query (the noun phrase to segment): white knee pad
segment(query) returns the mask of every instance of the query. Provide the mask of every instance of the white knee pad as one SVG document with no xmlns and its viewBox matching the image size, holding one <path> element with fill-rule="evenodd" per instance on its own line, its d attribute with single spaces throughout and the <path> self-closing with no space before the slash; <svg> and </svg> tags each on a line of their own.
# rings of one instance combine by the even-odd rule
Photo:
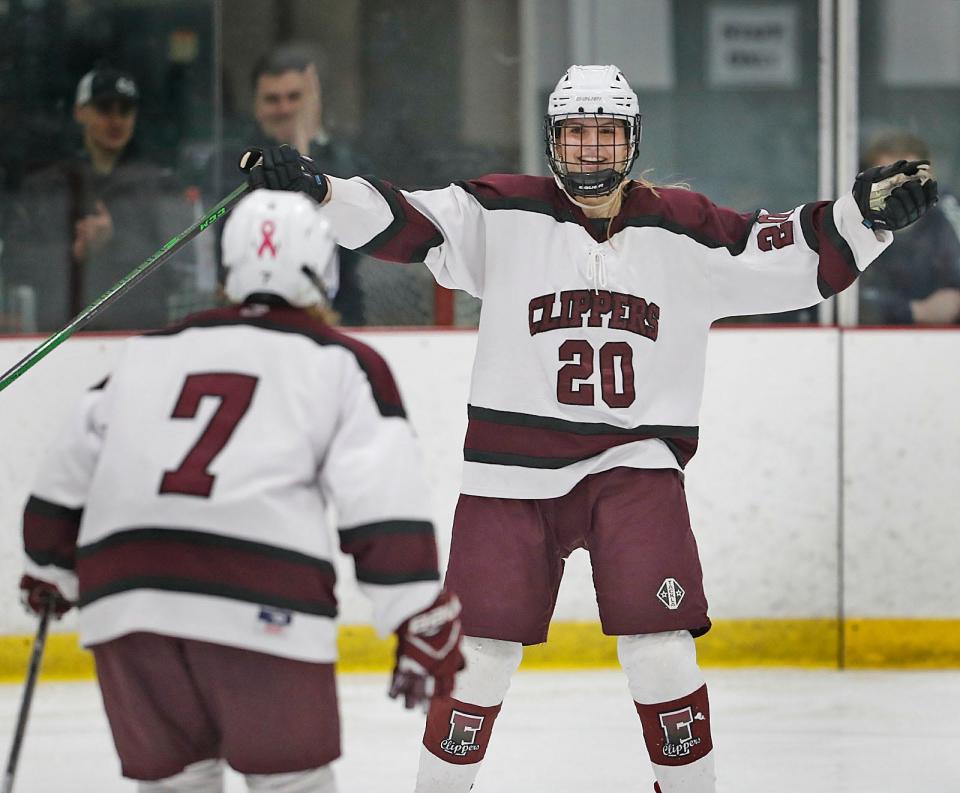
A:
<svg viewBox="0 0 960 793">
<path fill-rule="evenodd" d="M 466 668 L 457 675 L 453 698 L 483 707 L 495 706 L 501 703 L 509 687 L 511 677 L 518 667 L 522 658 L 522 644 L 515 642 L 464 636 L 461 649 L 466 662 Z"/>
<path fill-rule="evenodd" d="M 688 631 L 676 631 L 618 637 L 618 658 L 626 674 L 631 694 L 635 701 L 642 704 L 650 704 L 668 701 L 686 696 L 704 685 L 704 679 L 696 659 L 696 650 L 693 638 Z"/>
<path fill-rule="evenodd" d="M 333 771 L 328 765 L 318 768 L 304 771 L 281 774 L 255 775 L 245 775 L 248 790 L 252 793 L 336 793 L 336 786 Z"/>
<path fill-rule="evenodd" d="M 202 761 L 189 765 L 180 773 L 161 780 L 138 783 L 138 793 L 223 793 L 223 761 L 218 759 L 211 759 Z"/>
</svg>

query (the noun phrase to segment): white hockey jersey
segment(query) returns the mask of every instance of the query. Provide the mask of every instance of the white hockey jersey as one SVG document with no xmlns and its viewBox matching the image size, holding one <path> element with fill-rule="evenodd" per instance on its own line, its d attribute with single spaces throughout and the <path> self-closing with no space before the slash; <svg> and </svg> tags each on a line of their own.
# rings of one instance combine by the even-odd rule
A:
<svg viewBox="0 0 960 793">
<path fill-rule="evenodd" d="M 375 625 L 383 635 L 432 602 L 439 591 L 437 546 L 420 454 L 391 373 L 380 355 L 294 307 L 253 304 L 197 314 L 168 329 L 128 340 L 112 377 L 86 394 L 81 409 L 47 457 L 23 515 L 27 574 L 56 583 L 66 596 L 80 603 L 80 637 L 87 647 L 137 630 L 203 640 L 307 661 L 330 662 L 336 658 L 334 532 L 326 525 L 325 506 L 335 504 L 341 549 L 354 556 L 358 585 L 373 601 Z"/>
<path fill-rule="evenodd" d="M 716 206 L 700 194 L 680 189 L 651 189 L 634 184 L 613 221 L 589 219 L 560 191 L 551 177 L 493 175 L 435 190 L 405 193 L 373 178 L 331 179 L 331 194 L 324 210 L 342 244 L 393 262 L 425 261 L 441 286 L 461 289 L 483 300 L 471 387 L 462 492 L 480 496 L 547 499 L 565 494 L 586 475 L 620 466 L 648 468 L 683 467 L 696 451 L 708 332 L 717 318 L 804 308 L 843 289 L 892 241 L 892 233 L 867 230 L 853 197 L 803 205 L 781 215 L 762 211 L 747 216 Z"/>
</svg>

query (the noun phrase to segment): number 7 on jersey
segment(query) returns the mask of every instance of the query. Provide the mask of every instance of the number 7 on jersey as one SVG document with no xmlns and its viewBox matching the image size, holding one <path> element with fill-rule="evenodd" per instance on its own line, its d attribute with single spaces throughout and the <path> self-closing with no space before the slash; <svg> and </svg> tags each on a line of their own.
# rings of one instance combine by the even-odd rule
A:
<svg viewBox="0 0 960 793">
<path fill-rule="evenodd" d="M 172 414 L 171 419 L 186 419 L 195 418 L 203 397 L 217 397 L 220 402 L 208 423 L 193 446 L 187 453 L 177 469 L 164 471 L 159 490 L 161 494 L 172 493 L 209 498 L 216 477 L 207 470 L 214 459 L 224 448 L 244 415 L 250 407 L 258 379 L 253 376 L 235 373 L 213 372 L 187 375 Z"/>
</svg>

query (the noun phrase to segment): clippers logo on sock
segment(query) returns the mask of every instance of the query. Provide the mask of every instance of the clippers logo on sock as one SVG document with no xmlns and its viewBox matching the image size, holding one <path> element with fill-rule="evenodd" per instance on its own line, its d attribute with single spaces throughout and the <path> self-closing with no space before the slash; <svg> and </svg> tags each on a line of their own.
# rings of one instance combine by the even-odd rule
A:
<svg viewBox="0 0 960 793">
<path fill-rule="evenodd" d="M 447 738 L 440 743 L 441 749 L 446 753 L 461 757 L 466 757 L 467 753 L 479 751 L 481 747 L 477 740 L 477 734 L 483 726 L 484 717 L 459 711 L 453 710 L 450 717 L 450 730 Z"/>
<path fill-rule="evenodd" d="M 477 705 L 447 697 L 434 697 L 431 702 L 424 731 L 423 746 L 438 759 L 453 765 L 472 765 L 481 762 L 486 752 L 495 722 L 501 708 L 501 704 L 490 706 Z"/>
<path fill-rule="evenodd" d="M 646 704 L 635 703 L 642 723 L 644 738 L 651 761 L 655 764 L 669 766 L 681 766 L 693 763 L 710 753 L 713 748 L 710 727 L 710 711 L 706 685 L 684 697 L 666 702 Z"/>
<path fill-rule="evenodd" d="M 701 712 L 694 713 L 692 708 L 687 707 L 682 709 L 659 714 L 659 721 L 666 739 L 662 749 L 664 756 L 674 758 L 684 757 L 690 754 L 691 750 L 701 743 L 701 739 L 694 736 L 692 726 L 695 720 L 706 720 Z"/>
</svg>

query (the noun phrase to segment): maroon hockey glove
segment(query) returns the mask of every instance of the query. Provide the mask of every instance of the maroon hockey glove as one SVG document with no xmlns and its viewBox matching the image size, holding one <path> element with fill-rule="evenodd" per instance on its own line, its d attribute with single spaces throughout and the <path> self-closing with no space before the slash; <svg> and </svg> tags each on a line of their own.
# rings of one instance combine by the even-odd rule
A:
<svg viewBox="0 0 960 793">
<path fill-rule="evenodd" d="M 55 584 L 34 578 L 28 575 L 23 575 L 20 580 L 21 600 L 26 608 L 39 615 L 43 612 L 48 601 L 52 601 L 52 614 L 58 619 L 73 607 L 73 603 L 66 599 Z"/>
<path fill-rule="evenodd" d="M 311 158 L 301 155 L 296 149 L 285 144 L 278 147 L 269 147 L 265 149 L 248 149 L 241 157 L 239 168 L 247 174 L 248 183 L 252 189 L 264 188 L 272 190 L 298 191 L 305 193 L 319 203 L 323 202 L 329 190 L 328 179 L 319 171 Z"/>
<path fill-rule="evenodd" d="M 392 699 L 402 696 L 406 708 L 426 706 L 431 696 L 447 697 L 452 693 L 455 674 L 466 666 L 460 650 L 461 636 L 460 603 L 455 595 L 443 589 L 434 603 L 426 609 L 405 621 L 397 630 L 397 656 L 389 695 Z"/>
<path fill-rule="evenodd" d="M 853 195 L 864 218 L 864 225 L 872 229 L 897 231 L 913 223 L 938 202 L 938 186 L 932 175 L 927 160 L 910 161 L 900 160 L 893 164 L 869 168 L 857 175 L 853 189 Z"/>
</svg>

